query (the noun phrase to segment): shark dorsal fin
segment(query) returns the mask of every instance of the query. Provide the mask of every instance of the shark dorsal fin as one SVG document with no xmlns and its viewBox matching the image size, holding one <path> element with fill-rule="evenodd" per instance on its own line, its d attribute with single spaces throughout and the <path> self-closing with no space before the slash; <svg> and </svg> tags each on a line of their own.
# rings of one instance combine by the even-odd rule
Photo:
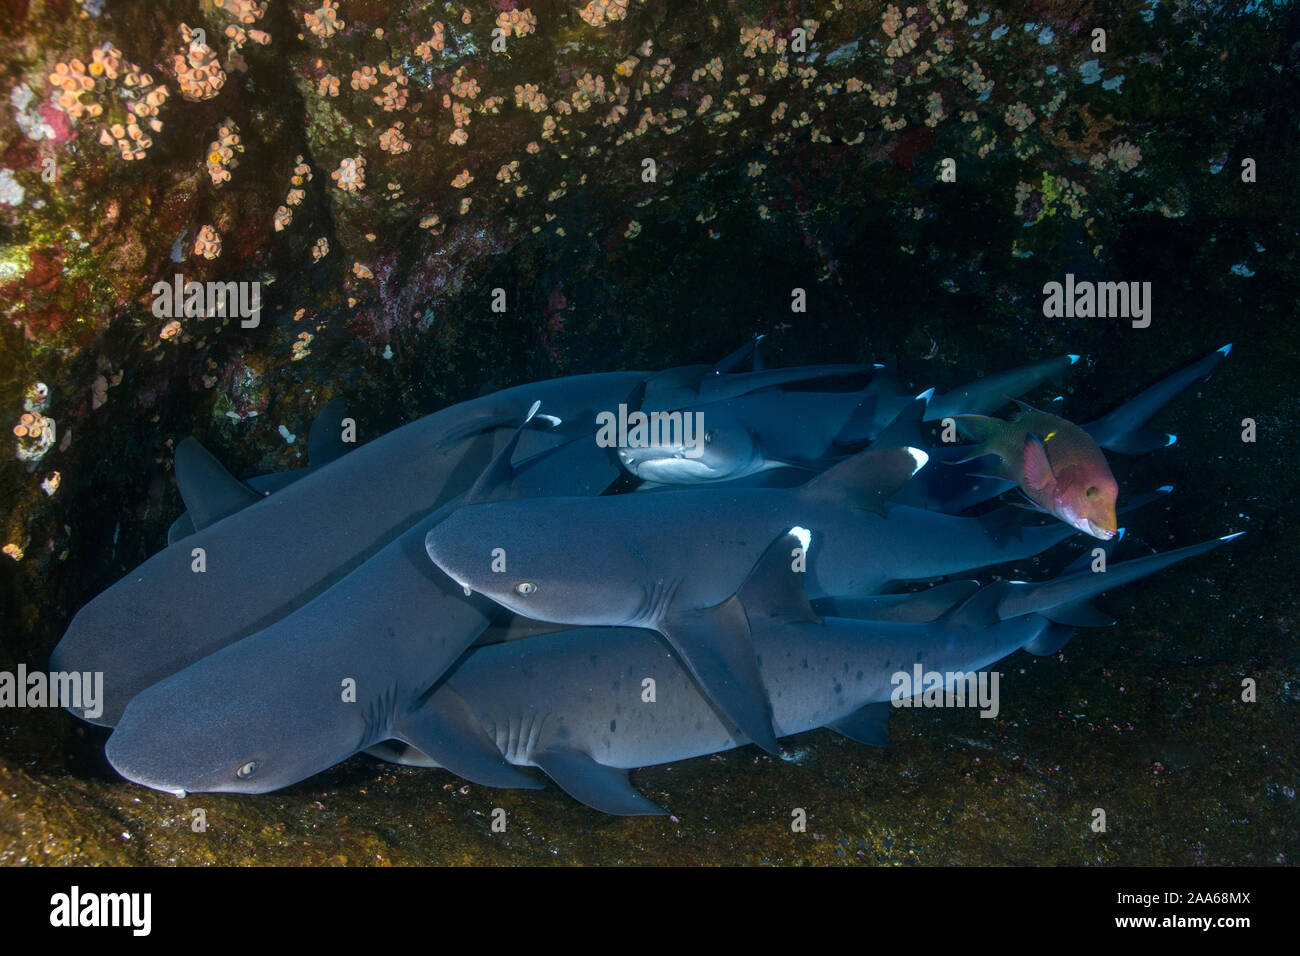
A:
<svg viewBox="0 0 1300 956">
<path fill-rule="evenodd" d="M 488 465 L 461 501 L 462 506 L 491 500 L 510 484 L 514 477 L 515 469 L 512 459 L 524 429 L 537 414 L 540 408 L 540 401 L 535 401 L 522 421 L 507 443 Z"/>
<path fill-rule="evenodd" d="M 200 531 L 219 520 L 260 500 L 262 496 L 237 479 L 209 452 L 192 436 L 178 443 L 174 458 L 174 469 L 179 490 L 195 530 Z"/>
<path fill-rule="evenodd" d="M 1007 581 L 998 581 L 983 587 L 968 599 L 950 611 L 941 618 L 948 630 L 960 633 L 971 633 L 985 629 L 999 622 L 1002 618 L 999 612 L 1000 604 L 1008 589 Z"/>
<path fill-rule="evenodd" d="M 347 413 L 347 401 L 341 397 L 337 397 L 324 404 L 311 424 L 308 434 L 308 464 L 313 467 L 319 467 L 339 458 L 348 451 L 350 446 L 342 440 L 342 422 Z"/>
<path fill-rule="evenodd" d="M 802 486 L 797 493 L 799 500 L 835 502 L 884 515 L 884 502 L 898 491 L 928 461 L 928 455 L 916 447 L 874 449 L 857 455 L 831 468 Z"/>
<path fill-rule="evenodd" d="M 804 622 L 823 623 L 810 604 L 805 588 L 804 571 L 811 542 L 811 533 L 797 526 L 777 537 L 755 565 L 737 594 L 752 627 L 769 622 L 781 623 Z"/>
</svg>

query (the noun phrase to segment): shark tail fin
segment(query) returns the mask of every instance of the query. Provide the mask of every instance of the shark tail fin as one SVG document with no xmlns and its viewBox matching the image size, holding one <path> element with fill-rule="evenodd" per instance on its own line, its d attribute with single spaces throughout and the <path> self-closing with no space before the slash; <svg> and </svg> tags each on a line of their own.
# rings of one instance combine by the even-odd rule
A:
<svg viewBox="0 0 1300 956">
<path fill-rule="evenodd" d="M 1151 386 L 1107 415 L 1083 427 L 1102 448 L 1124 454 L 1137 454 L 1151 451 L 1174 444 L 1177 436 L 1150 430 L 1143 427 L 1147 421 L 1181 392 L 1196 381 L 1208 378 L 1230 353 L 1232 345 L 1225 345 Z"/>
<path fill-rule="evenodd" d="M 1096 626 L 1084 622 L 1090 618 L 1108 624 L 1110 619 L 1090 608 L 1084 611 L 1085 602 L 1111 589 L 1133 582 L 1186 559 L 1204 554 L 1242 535 L 1237 533 L 1186 547 L 1107 565 L 1106 571 L 1081 570 L 1039 583 L 1016 582 L 1008 584 L 1008 589 L 999 606 L 999 616 L 1004 619 L 1035 612 L 1059 623 L 1075 626 Z"/>
</svg>

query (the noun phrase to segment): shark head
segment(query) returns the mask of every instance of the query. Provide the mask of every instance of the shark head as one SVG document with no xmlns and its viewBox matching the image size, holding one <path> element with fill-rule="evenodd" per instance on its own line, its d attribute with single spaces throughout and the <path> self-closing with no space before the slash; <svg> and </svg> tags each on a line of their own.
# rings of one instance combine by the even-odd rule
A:
<svg viewBox="0 0 1300 956">
<path fill-rule="evenodd" d="M 613 497 L 509 500 L 470 505 L 458 509 L 431 530 L 425 538 L 425 549 L 435 564 L 465 590 L 480 593 L 508 609 L 531 619 L 578 625 L 633 619 L 644 603 L 643 588 L 624 586 L 645 576 L 645 560 L 604 530 L 614 525 L 603 517 Z"/>
<path fill-rule="evenodd" d="M 619 460 L 625 469 L 643 480 L 666 484 L 692 484 L 721 481 L 749 474 L 763 463 L 749 430 L 732 416 L 719 412 L 701 412 L 699 416 L 702 428 L 679 429 L 658 442 L 618 448 Z M 695 420 L 688 412 L 683 420 L 690 423 Z"/>
<path fill-rule="evenodd" d="M 314 666 L 308 654 L 261 632 L 220 651 L 156 683 L 130 700 L 107 744 L 105 753 L 113 767 L 125 778 L 151 788 L 174 793 L 195 792 L 264 793 L 294 784 L 343 760 L 369 741 L 364 737 L 384 734 L 382 726 L 369 730 L 372 707 L 346 700 L 343 682 L 348 676 Z"/>
</svg>

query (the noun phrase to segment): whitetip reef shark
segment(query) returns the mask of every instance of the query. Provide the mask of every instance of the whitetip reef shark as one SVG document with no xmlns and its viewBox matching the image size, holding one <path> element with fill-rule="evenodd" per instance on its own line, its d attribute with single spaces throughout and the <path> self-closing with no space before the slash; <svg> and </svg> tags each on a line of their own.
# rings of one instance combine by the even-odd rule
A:
<svg viewBox="0 0 1300 956">
<path fill-rule="evenodd" d="M 194 531 L 145 561 L 88 603 L 76 615 L 49 659 L 51 670 L 104 672 L 103 712 L 91 722 L 112 726 L 135 694 L 169 674 L 273 623 L 331 587 L 418 521 L 468 488 L 498 448 L 500 429 L 516 427 L 534 401 L 544 401 L 551 433 L 531 431 L 522 447 L 530 453 L 591 432 L 596 412 L 627 402 L 631 408 L 670 409 L 688 403 L 728 399 L 752 389 L 865 371 L 866 365 L 832 365 L 730 373 L 710 366 L 583 375 L 519 386 L 446 408 L 399 428 L 304 473 L 273 494 L 262 496 L 224 470 L 196 444 L 181 443 L 178 477 Z M 203 571 L 194 570 L 201 554 Z"/>
<path fill-rule="evenodd" d="M 875 593 L 893 581 L 937 578 L 1035 554 L 1075 533 L 1066 526 L 1006 528 L 1003 534 L 989 532 L 997 524 L 984 518 L 962 518 L 886 503 L 925 462 L 925 453 L 909 447 L 869 450 L 837 465 L 798 488 L 692 488 L 664 494 L 502 501 L 464 505 L 433 527 L 424 540 L 430 559 L 468 591 L 480 592 L 518 615 L 558 624 L 631 626 L 652 629 L 664 636 L 724 715 L 765 750 L 778 751 L 771 713 L 755 659 L 744 606 L 735 593 L 764 548 L 781 530 L 797 524 L 822 536 L 823 544 L 809 562 L 806 586 L 811 597 Z"/>
<path fill-rule="evenodd" d="M 129 780 L 171 792 L 265 792 L 302 780 L 366 745 L 390 736 L 422 747 L 450 731 L 469 742 L 455 749 L 449 769 L 494 786 L 539 787 L 540 780 L 500 769 L 536 766 L 575 799 L 605 813 L 625 815 L 664 813 L 629 784 L 628 770 L 742 747 L 753 740 L 718 712 L 681 660 L 642 628 L 587 627 L 473 648 L 444 680 L 413 697 L 395 687 L 364 707 L 337 701 L 337 675 L 358 665 L 356 659 L 330 660 L 339 648 L 329 642 L 305 658 L 300 647 L 247 639 L 147 690 L 132 701 L 107 746 L 110 762 Z M 1073 631 L 1051 621 L 1060 608 L 1073 614 L 1091 597 L 1207 551 L 1236 536 L 1111 565 L 1106 573 L 1074 572 L 1039 584 L 954 582 L 914 594 L 851 600 L 859 614 L 875 600 L 874 619 L 820 617 L 809 603 L 793 554 L 817 550 L 819 543 L 802 527 L 779 535 L 754 567 L 736 597 L 745 606 L 778 737 L 825 726 L 862 743 L 884 746 L 895 674 L 917 666 L 946 675 L 980 670 L 1019 649 L 1054 654 Z M 442 767 L 442 760 L 388 749 L 403 762 Z"/>
</svg>

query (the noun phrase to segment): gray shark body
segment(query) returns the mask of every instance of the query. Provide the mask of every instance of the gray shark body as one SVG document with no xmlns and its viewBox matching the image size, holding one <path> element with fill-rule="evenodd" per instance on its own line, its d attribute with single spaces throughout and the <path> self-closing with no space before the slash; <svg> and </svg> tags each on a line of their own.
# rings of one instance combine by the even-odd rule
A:
<svg viewBox="0 0 1300 956">
<path fill-rule="evenodd" d="M 50 666 L 57 670 L 98 671 L 105 673 L 104 712 L 95 722 L 112 726 L 132 696 L 156 681 L 278 620 L 332 586 L 419 520 L 467 489 L 499 448 L 508 431 L 520 422 L 535 399 L 543 399 L 553 414 L 594 421 L 594 411 L 624 400 L 647 381 L 650 372 L 598 374 L 521 386 L 434 413 L 376 439 L 266 497 L 254 496 L 243 506 L 153 556 L 88 603 L 76 615 L 52 655 Z M 558 439 L 539 431 L 526 434 L 521 454 L 543 450 Z M 203 571 L 195 571 L 195 549 L 200 549 Z M 201 509 L 189 501 L 191 515 Z"/>
<path fill-rule="evenodd" d="M 957 582 L 869 607 L 874 619 L 817 617 L 803 597 L 788 560 L 789 540 L 770 550 L 742 590 L 779 737 L 825 726 L 865 744 L 884 746 L 891 702 L 900 696 L 898 675 L 922 671 L 942 675 L 941 691 L 962 690 L 963 680 L 1021 648 L 1037 654 L 1055 653 L 1074 631 L 1052 620 L 1075 613 L 1090 598 L 1217 547 L 1231 537 L 1115 564 L 1106 573 L 1074 572 L 1040 584 L 1000 583 L 979 589 L 971 582 Z M 591 627 L 475 648 L 434 694 L 447 693 L 469 710 L 511 764 L 540 767 L 571 796 L 604 812 L 619 814 L 662 813 L 628 784 L 627 770 L 720 752 L 752 742 L 716 710 L 678 659 L 647 631 L 631 628 Z M 398 749 L 389 753 L 407 763 L 434 766 L 438 763 Z M 861 599 L 851 600 L 857 612 L 869 609 Z M 815 602 L 821 611 L 835 602 Z"/>
<path fill-rule="evenodd" d="M 996 521 L 956 517 L 883 503 L 916 471 L 918 459 L 911 449 L 885 449 L 859 454 L 797 489 L 691 489 L 668 494 L 494 502 L 460 508 L 431 530 L 425 541 L 430 558 L 459 583 L 526 617 L 563 624 L 635 626 L 657 630 L 668 640 L 725 715 L 760 745 L 776 750 L 768 706 L 753 656 L 744 607 L 734 595 L 766 545 L 785 529 L 798 525 L 822 537 L 822 546 L 809 558 L 806 585 L 810 597 L 874 593 L 893 581 L 936 578 L 1038 553 L 1074 533 L 1067 526 L 1024 527 L 1009 521 L 999 533 L 989 533 Z M 493 562 L 494 549 L 500 549 L 506 563 Z"/>
</svg>

